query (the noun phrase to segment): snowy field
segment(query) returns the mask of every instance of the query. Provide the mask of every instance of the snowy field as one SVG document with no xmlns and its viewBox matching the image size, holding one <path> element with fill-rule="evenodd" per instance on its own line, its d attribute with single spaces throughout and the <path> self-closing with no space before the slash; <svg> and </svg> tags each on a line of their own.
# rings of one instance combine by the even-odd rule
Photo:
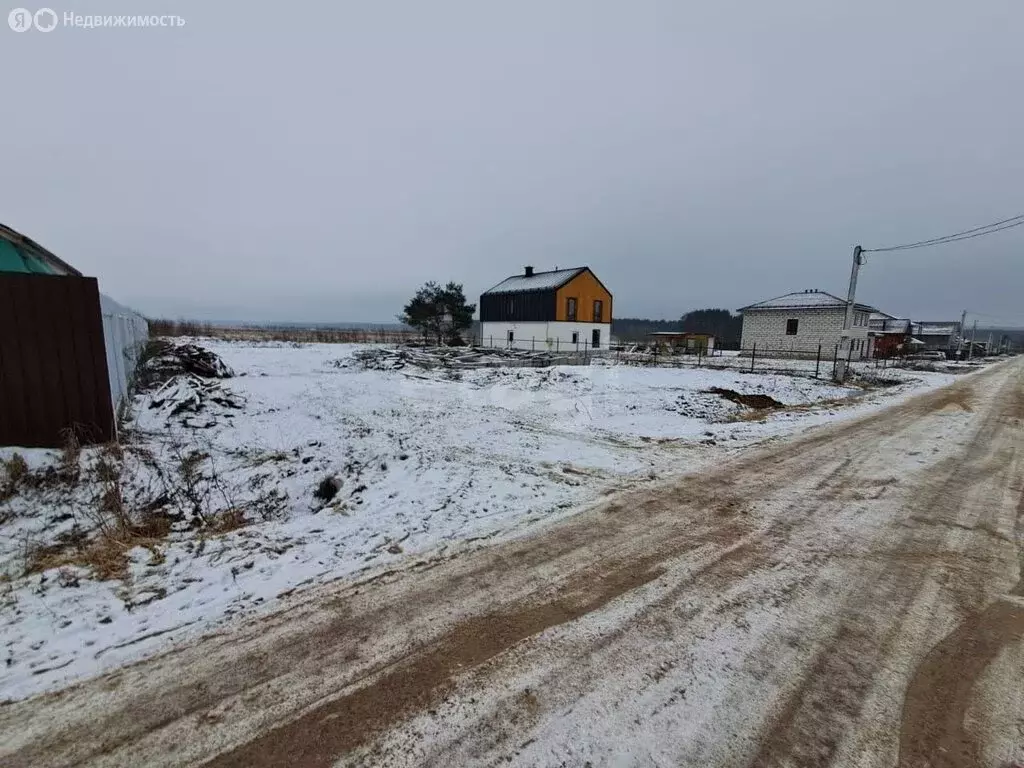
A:
<svg viewBox="0 0 1024 768">
<path fill-rule="evenodd" d="M 616 489 L 693 469 L 761 440 L 870 411 L 953 380 L 953 375 L 886 371 L 904 384 L 875 390 L 837 386 L 807 378 L 726 370 L 657 368 L 602 364 L 545 368 L 495 368 L 465 371 L 365 370 L 352 356 L 359 345 L 246 344 L 203 340 L 237 375 L 211 382 L 182 381 L 138 397 L 123 450 L 87 449 L 70 457 L 58 451 L 17 451 L 27 462 L 27 475 L 14 483 L 0 475 L 0 585 L 0 700 L 16 699 L 60 687 L 162 650 L 186 638 L 215 630 L 229 620 L 283 606 L 307 585 L 376 574 L 402 560 L 442 557 L 501 538 L 521 534 Z M 111 515 L 130 515 L 134 526 L 123 551 L 102 568 L 66 553 L 93 551 L 98 530 L 109 530 Z M 706 391 L 713 387 L 771 397 L 786 407 L 757 412 Z M 9 474 L 14 449 L 0 449 Z M 189 397 L 201 408 L 175 412 Z"/>
</svg>

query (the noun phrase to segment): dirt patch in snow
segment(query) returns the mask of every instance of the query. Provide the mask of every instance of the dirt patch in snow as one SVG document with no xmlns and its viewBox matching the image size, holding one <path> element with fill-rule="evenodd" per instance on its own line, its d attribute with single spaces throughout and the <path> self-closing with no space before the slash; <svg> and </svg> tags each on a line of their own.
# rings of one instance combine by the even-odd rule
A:
<svg viewBox="0 0 1024 768">
<path fill-rule="evenodd" d="M 742 394 L 730 389 L 726 389 L 717 387 L 713 387 L 708 391 L 734 403 L 759 410 L 785 408 L 784 404 L 767 395 L 761 394 Z"/>
</svg>

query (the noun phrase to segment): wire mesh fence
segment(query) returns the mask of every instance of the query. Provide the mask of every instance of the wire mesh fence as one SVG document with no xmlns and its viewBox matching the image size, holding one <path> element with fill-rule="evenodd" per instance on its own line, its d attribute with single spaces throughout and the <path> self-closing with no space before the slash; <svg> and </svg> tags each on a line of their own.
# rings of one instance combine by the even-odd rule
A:
<svg viewBox="0 0 1024 768">
<path fill-rule="evenodd" d="M 682 346 L 644 343 L 593 345 L 587 339 L 529 338 L 518 338 L 514 336 L 504 338 L 495 336 L 473 337 L 472 346 L 547 353 L 559 361 L 550 364 L 581 364 L 593 361 L 603 361 L 640 366 L 713 368 L 754 372 L 809 376 L 816 378 L 835 378 L 842 362 L 848 367 L 853 363 L 851 352 L 844 361 L 839 345 L 827 347 L 821 345 L 812 352 L 754 347 L 748 349 L 728 351 L 700 345 Z"/>
<path fill-rule="evenodd" d="M 504 336 L 466 336 L 458 346 L 522 352 L 530 358 L 517 359 L 516 364 L 547 365 L 580 365 L 603 362 L 641 366 L 713 368 L 758 373 L 771 373 L 825 379 L 845 377 L 845 371 L 905 365 L 904 358 L 867 358 L 840 344 L 821 344 L 811 349 L 798 350 L 759 345 L 737 350 L 725 350 L 696 344 L 691 346 L 656 343 L 626 343 L 605 339 L 596 342 L 583 332 L 568 337 L 521 337 L 513 334 Z M 435 345 L 418 332 L 380 327 L 374 328 L 227 327 L 183 321 L 150 320 L 150 335 L 209 336 L 232 340 L 265 340 L 272 341 L 383 344 L 395 344 L 430 347 Z"/>
</svg>

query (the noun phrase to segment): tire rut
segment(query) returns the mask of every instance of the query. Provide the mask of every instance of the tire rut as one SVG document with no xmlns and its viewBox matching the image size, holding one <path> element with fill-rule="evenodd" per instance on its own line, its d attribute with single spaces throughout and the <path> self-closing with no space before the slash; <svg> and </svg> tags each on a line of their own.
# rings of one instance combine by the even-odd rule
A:
<svg viewBox="0 0 1024 768">
<path fill-rule="evenodd" d="M 894 556 L 878 562 L 875 574 L 841 611 L 841 619 L 832 639 L 820 648 L 804 679 L 782 703 L 779 712 L 766 725 L 760 751 L 750 763 L 753 768 L 776 766 L 814 768 L 831 764 L 841 744 L 860 715 L 861 706 L 902 631 L 900 618 L 908 611 L 927 581 L 939 573 L 978 575 L 981 558 L 974 545 L 964 551 L 944 545 L 949 531 L 978 534 L 984 545 L 991 545 L 991 536 L 1004 545 L 1006 540 L 975 524 L 959 523 L 957 516 L 968 504 L 972 493 L 1008 467 L 1014 453 L 1001 453 L 1002 461 L 991 461 L 988 448 L 1007 427 L 1006 414 L 1015 411 L 1023 394 L 1016 381 L 1010 381 L 999 394 L 1002 403 L 987 414 L 964 451 L 967 462 L 941 462 L 928 473 L 940 479 L 924 497 L 913 500 L 905 516 Z M 962 671 L 950 674 L 946 665 L 961 662 L 987 624 L 982 621 L 983 612 L 964 624 L 963 632 L 918 673 L 907 700 L 936 702 L 935 684 L 962 683 Z M 899 767 L 974 765 L 960 762 L 927 762 L 964 737 L 958 732 L 946 740 L 906 736 L 914 746 Z M 907 734 L 947 732 L 948 728 L 931 725 L 938 715 L 935 707 L 913 705 L 907 711 L 915 714 L 903 726 Z M 1014 612 L 993 608 L 992 618 L 1002 626 L 999 642 L 984 634 L 989 658 L 1018 631 Z M 973 399 L 961 390 L 935 399 L 931 406 L 938 411 L 952 403 L 966 411 L 972 409 Z M 943 559 L 906 557 L 903 553 L 929 553 L 944 552 Z M 979 661 L 968 670 L 977 675 L 988 665 Z M 975 566 L 956 567 L 962 556 Z M 956 591 L 962 595 L 968 588 L 962 585 Z M 982 550 L 990 558 L 991 550 L 983 545 Z"/>
</svg>

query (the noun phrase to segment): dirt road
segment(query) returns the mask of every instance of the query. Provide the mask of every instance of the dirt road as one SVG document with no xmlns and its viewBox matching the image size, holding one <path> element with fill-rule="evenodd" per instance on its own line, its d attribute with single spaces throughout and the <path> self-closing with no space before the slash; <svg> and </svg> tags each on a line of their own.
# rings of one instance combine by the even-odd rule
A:
<svg viewBox="0 0 1024 768">
<path fill-rule="evenodd" d="M 442 561 L 423 561 L 370 582 L 324 589 L 299 606 L 66 691 L 0 708 L 0 763 L 6 766 L 173 766 L 486 765 L 901 766 L 1001 766 L 1024 757 L 1024 611 L 1019 520 L 1024 510 L 1024 364 L 1012 361 L 873 416 L 772 444 L 706 472 L 620 495 L 529 538 Z"/>
</svg>

